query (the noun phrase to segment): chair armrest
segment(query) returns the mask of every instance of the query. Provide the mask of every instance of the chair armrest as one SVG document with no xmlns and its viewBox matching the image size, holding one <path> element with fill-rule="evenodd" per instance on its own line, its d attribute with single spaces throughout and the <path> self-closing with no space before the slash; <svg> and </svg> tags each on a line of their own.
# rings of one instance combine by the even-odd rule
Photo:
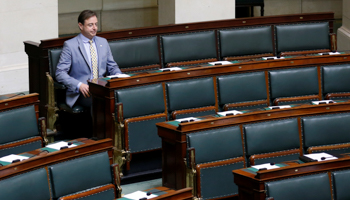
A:
<svg viewBox="0 0 350 200">
<path fill-rule="evenodd" d="M 300 55 L 313 54 L 320 53 L 329 52 L 332 50 L 328 49 L 322 49 L 318 50 L 314 50 L 306 51 L 301 51 L 285 52 L 281 52 L 281 54 L 279 55 L 284 56 L 293 56 Z"/>
<path fill-rule="evenodd" d="M 330 39 L 331 45 L 330 43 L 331 49 L 332 52 L 336 52 L 337 50 L 337 37 L 335 33 L 330 33 Z"/>
<path fill-rule="evenodd" d="M 293 97 L 281 98 L 277 98 L 273 101 L 273 105 L 277 106 L 279 103 L 284 102 L 297 101 L 314 100 L 316 99 L 321 100 L 318 95 L 311 95 L 307 96 Z"/>
<path fill-rule="evenodd" d="M 350 144 L 346 143 L 348 144 L 339 144 L 333 145 L 321 146 L 313 147 L 309 147 L 307 150 L 308 153 L 312 153 L 322 151 L 326 151 L 340 149 L 350 148 Z"/>
<path fill-rule="evenodd" d="M 183 114 L 188 114 L 192 113 L 201 112 L 212 110 L 216 110 L 215 106 L 207 106 L 209 107 L 198 108 L 192 109 L 182 110 L 174 111 L 171 113 L 172 119 L 176 119 L 176 115 Z"/>
<path fill-rule="evenodd" d="M 113 180 L 116 187 L 118 191 L 117 190 L 118 194 L 117 192 L 117 198 L 120 198 L 121 196 L 122 191 L 121 184 L 121 176 L 120 169 L 118 164 L 114 164 L 110 167 L 112 167 L 113 176 L 114 180 Z"/>
<path fill-rule="evenodd" d="M 167 63 L 166 66 L 167 67 L 171 67 L 180 66 L 189 65 L 200 64 L 210 62 L 212 62 L 219 61 L 215 58 L 211 58 L 213 59 L 207 59 L 192 61 L 175 62 L 171 63 Z"/>
<path fill-rule="evenodd" d="M 332 98 L 346 97 L 350 97 L 350 93 L 328 93 L 325 97 L 326 100 L 330 100 Z"/>
<path fill-rule="evenodd" d="M 123 103 L 119 102 L 121 103 L 117 103 L 116 106 L 116 111 L 115 111 L 117 114 L 116 122 L 121 123 L 124 121 L 123 112 Z"/>
<path fill-rule="evenodd" d="M 39 133 L 42 138 L 43 138 L 44 144 L 45 146 L 48 145 L 47 130 L 46 125 L 46 121 L 45 117 L 40 117 L 38 120 L 39 128 L 38 126 L 39 130 Z"/>
<path fill-rule="evenodd" d="M 265 54 L 259 54 L 255 55 L 243 56 L 235 56 L 225 57 L 222 59 L 226 61 L 239 60 L 252 59 L 264 57 L 269 57 L 274 56 L 273 53 L 269 53 Z"/>
<path fill-rule="evenodd" d="M 116 189 L 114 185 L 113 184 L 109 184 L 107 185 L 90 190 L 83 192 L 71 195 L 69 195 L 59 198 L 61 200 L 75 200 L 92 195 L 103 192 L 109 190 L 114 190 L 114 195 Z"/>
<path fill-rule="evenodd" d="M 302 155 L 302 153 L 301 149 L 294 149 L 292 150 L 282 151 L 271 153 L 262 154 L 254 155 L 250 156 L 249 161 L 250 161 L 250 165 L 255 165 L 255 160 L 258 159 L 268 158 L 281 156 L 286 155 L 297 154 Z"/>
<path fill-rule="evenodd" d="M 261 105 L 265 104 L 268 105 L 268 101 L 266 100 L 262 100 L 258 101 L 251 102 L 239 103 L 235 103 L 225 104 L 223 108 L 225 110 L 223 111 L 228 111 L 229 108 L 236 107 L 243 107 L 252 106 Z"/>
</svg>

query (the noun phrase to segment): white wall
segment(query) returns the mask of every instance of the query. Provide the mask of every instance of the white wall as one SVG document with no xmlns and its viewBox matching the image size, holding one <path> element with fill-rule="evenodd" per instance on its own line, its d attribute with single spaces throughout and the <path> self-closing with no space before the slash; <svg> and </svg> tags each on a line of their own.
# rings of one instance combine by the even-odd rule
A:
<svg viewBox="0 0 350 200">
<path fill-rule="evenodd" d="M 0 0 L 0 17 L 1 21 L 0 38 L 0 94 L 4 94 L 25 91 L 29 91 L 28 62 L 28 57 L 24 50 L 24 46 L 23 41 L 29 40 L 38 42 L 42 39 L 54 38 L 58 36 L 57 0 Z"/>
</svg>

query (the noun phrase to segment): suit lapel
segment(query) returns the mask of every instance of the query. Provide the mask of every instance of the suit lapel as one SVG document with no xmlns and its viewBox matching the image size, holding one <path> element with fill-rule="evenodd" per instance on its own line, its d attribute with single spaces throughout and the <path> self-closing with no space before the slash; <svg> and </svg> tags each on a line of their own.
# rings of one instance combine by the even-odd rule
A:
<svg viewBox="0 0 350 200">
<path fill-rule="evenodd" d="M 83 56 L 86 63 L 90 70 L 91 72 L 91 68 L 89 60 L 88 62 L 88 57 L 87 57 L 85 48 L 81 39 L 80 40 L 80 36 L 77 36 L 78 43 L 78 47 L 80 51 Z"/>
</svg>

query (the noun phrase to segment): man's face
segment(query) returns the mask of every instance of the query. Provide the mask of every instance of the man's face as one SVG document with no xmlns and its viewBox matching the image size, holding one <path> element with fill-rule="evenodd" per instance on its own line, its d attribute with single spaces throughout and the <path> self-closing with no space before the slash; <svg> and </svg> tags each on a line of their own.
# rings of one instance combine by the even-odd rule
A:
<svg viewBox="0 0 350 200">
<path fill-rule="evenodd" d="M 78 23 L 80 29 L 82 34 L 86 37 L 90 39 L 92 39 L 95 35 L 96 37 L 97 29 L 98 29 L 97 25 L 98 21 L 96 16 L 92 16 L 84 21 L 84 24 Z"/>
</svg>

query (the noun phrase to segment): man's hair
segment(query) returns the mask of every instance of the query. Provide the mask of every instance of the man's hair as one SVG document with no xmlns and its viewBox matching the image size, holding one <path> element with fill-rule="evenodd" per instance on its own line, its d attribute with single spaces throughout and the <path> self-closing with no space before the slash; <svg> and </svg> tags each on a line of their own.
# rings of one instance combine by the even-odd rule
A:
<svg viewBox="0 0 350 200">
<path fill-rule="evenodd" d="M 78 18 L 78 23 L 80 23 L 84 25 L 84 22 L 85 20 L 90 18 L 91 17 L 96 16 L 97 18 L 97 16 L 96 12 L 95 12 L 91 10 L 85 10 L 81 12 Z"/>
</svg>

